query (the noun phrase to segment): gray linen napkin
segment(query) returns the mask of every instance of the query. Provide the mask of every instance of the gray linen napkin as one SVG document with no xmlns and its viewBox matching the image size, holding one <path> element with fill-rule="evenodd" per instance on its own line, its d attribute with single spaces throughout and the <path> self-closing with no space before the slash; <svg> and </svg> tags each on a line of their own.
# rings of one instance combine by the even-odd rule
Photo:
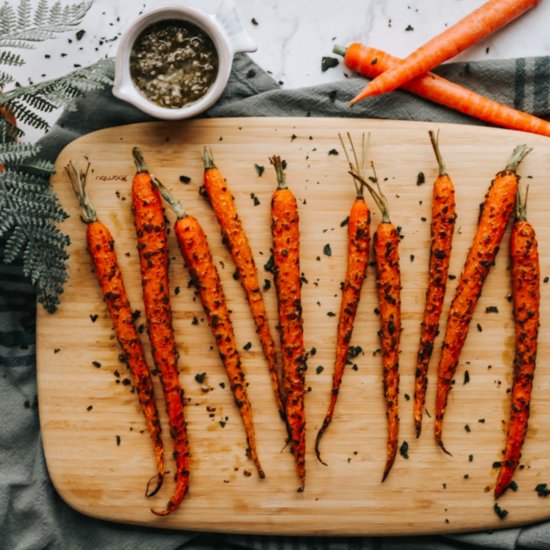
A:
<svg viewBox="0 0 550 550">
<path fill-rule="evenodd" d="M 259 550 L 290 550 L 308 548 L 337 550 L 360 549 L 392 550 L 397 549 L 455 550 L 467 548 L 530 549 L 550 549 L 550 523 L 489 533 L 477 533 L 453 536 L 362 538 L 308 538 L 199 534 L 137 527 L 104 522 L 83 516 L 66 505 L 57 494 L 48 477 L 40 437 L 37 408 L 35 369 L 35 298 L 31 285 L 24 281 L 19 267 L 0 265 L 0 549 L 10 550 L 75 549 L 115 549 L 119 550 L 160 549 L 251 548 Z M 350 109 L 345 102 L 361 88 L 365 81 L 356 77 L 331 84 L 295 90 L 282 90 L 273 79 L 243 54 L 236 57 L 230 82 L 222 98 L 206 115 L 214 117 L 237 116 L 325 116 L 406 119 L 475 124 L 479 122 L 443 107 L 431 104 L 404 92 L 396 92 L 366 101 Z M 447 65 L 437 70 L 440 74 L 504 103 L 547 118 L 550 114 L 550 57 Z M 100 128 L 148 120 L 146 115 L 117 100 L 107 90 L 89 94 L 78 106 L 77 111 L 64 113 L 51 131 L 41 142 L 43 154 L 53 160 L 67 143 L 84 134 Z"/>
</svg>

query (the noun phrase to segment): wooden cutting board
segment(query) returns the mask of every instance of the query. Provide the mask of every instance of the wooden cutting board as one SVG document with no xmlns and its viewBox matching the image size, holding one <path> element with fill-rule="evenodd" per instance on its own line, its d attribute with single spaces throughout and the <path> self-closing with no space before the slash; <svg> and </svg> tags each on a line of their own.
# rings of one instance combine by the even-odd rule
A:
<svg viewBox="0 0 550 550">
<path fill-rule="evenodd" d="M 459 276 L 475 228 L 480 204 L 495 173 L 503 168 L 515 145 L 525 142 L 535 147 L 519 170 L 529 183 L 529 216 L 539 235 L 543 278 L 550 275 L 550 141 L 542 137 L 482 127 L 362 119 L 245 118 L 131 125 L 97 131 L 73 142 L 60 153 L 53 185 L 70 217 L 62 227 L 71 236 L 69 280 L 58 312 L 52 316 L 38 308 L 37 349 L 40 419 L 49 473 L 58 492 L 73 508 L 95 517 L 150 526 L 225 532 L 340 535 L 412 534 L 500 528 L 550 518 L 550 499 L 537 496 L 535 485 L 550 482 L 550 284 L 543 283 L 539 355 L 529 430 L 517 476 L 517 492 L 509 491 L 498 504 L 509 513 L 504 521 L 496 517 L 492 492 L 498 471 L 491 466 L 501 458 L 508 415 L 514 341 L 506 232 L 498 260 L 487 281 L 459 364 L 445 422 L 445 441 L 453 456 L 444 455 L 434 444 L 432 419 L 439 341 L 432 361 L 423 435 L 416 441 L 412 420 L 412 402 L 416 352 L 427 277 L 431 192 L 437 170 L 427 131 L 439 128 L 442 151 L 456 186 L 458 218 L 450 273 Z M 169 235 L 171 296 L 183 384 L 188 399 L 187 416 L 192 457 L 190 495 L 176 512 L 165 518 L 154 517 L 149 508 L 162 506 L 171 494 L 172 478 L 154 498 L 144 497 L 146 482 L 155 472 L 150 440 L 125 366 L 118 361 L 119 350 L 85 246 L 85 230 L 63 166 L 70 160 L 90 159 L 89 193 L 99 215 L 112 232 L 133 309 L 143 311 L 137 254 L 130 204 L 130 189 L 134 170 L 131 148 L 139 145 L 151 170 L 203 224 L 224 284 L 249 385 L 260 455 L 267 477 L 261 482 L 246 455 L 244 432 L 199 302 L 194 295 L 173 235 Z M 211 147 L 218 165 L 229 182 L 254 251 L 273 330 L 276 325 L 276 303 L 271 274 L 263 269 L 270 256 L 270 200 L 276 177 L 267 156 L 278 153 L 288 162 L 287 180 L 298 199 L 300 211 L 305 344 L 310 354 L 307 375 L 307 486 L 304 493 L 297 493 L 298 481 L 272 395 L 266 364 L 230 256 L 222 245 L 215 215 L 198 193 L 202 179 L 201 146 Z M 401 254 L 403 315 L 400 398 L 401 428 L 398 444 L 408 443 L 408 452 L 398 456 L 389 478 L 382 485 L 386 432 L 373 269 L 369 268 L 351 343 L 363 350 L 347 368 L 334 420 L 321 445 L 328 467 L 317 462 L 312 448 L 329 400 L 341 282 L 345 271 L 346 229 L 343 225 L 355 193 L 336 133 L 347 130 L 359 141 L 361 132 L 371 131 L 370 153 L 387 194 L 394 223 L 402 228 Z M 163 413 L 164 440 L 171 469 L 171 442 Z M 448 287 L 446 313 L 457 281 L 453 277 Z M 381 218 L 373 205 L 372 230 Z M 266 167 L 260 176 L 254 164 Z M 203 384 L 194 378 L 206 372 Z M 157 380 L 157 397 L 164 408 Z M 150 358 L 145 331 L 142 338 Z M 499 313 L 485 312 L 492 305 Z"/>
</svg>

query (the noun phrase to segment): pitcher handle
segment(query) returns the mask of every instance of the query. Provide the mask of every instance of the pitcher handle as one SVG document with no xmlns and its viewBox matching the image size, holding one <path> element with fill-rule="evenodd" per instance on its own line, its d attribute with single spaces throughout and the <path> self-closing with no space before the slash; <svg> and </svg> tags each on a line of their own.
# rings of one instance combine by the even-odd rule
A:
<svg viewBox="0 0 550 550">
<path fill-rule="evenodd" d="M 240 20 L 234 4 L 233 0 L 223 0 L 220 6 L 213 16 L 219 23 L 226 32 L 232 49 L 234 53 L 247 52 L 253 52 L 257 50 L 257 46 L 245 30 Z"/>
</svg>

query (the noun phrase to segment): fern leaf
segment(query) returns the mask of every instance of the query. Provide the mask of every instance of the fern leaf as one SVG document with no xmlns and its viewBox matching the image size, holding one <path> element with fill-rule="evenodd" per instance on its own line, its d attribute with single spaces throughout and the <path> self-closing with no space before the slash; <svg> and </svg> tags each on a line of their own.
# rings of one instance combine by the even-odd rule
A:
<svg viewBox="0 0 550 550">
<path fill-rule="evenodd" d="M 5 245 L 4 252 L 4 262 L 8 264 L 14 262 L 22 253 L 27 243 L 27 238 L 24 232 L 15 232 L 14 230 L 8 238 Z"/>
<path fill-rule="evenodd" d="M 10 107 L 12 112 L 19 122 L 26 124 L 31 127 L 40 130 L 47 130 L 50 126 L 46 120 L 34 112 L 27 106 L 19 101 L 10 101 Z"/>
<path fill-rule="evenodd" d="M 12 5 L 6 2 L 0 7 L 0 36 L 8 33 L 16 27 L 17 23 L 17 15 Z"/>
<path fill-rule="evenodd" d="M 51 25 L 55 25 L 59 24 L 60 20 L 61 20 L 62 12 L 61 2 L 59 0 L 50 8 L 50 12 L 48 18 L 48 23 Z"/>
<path fill-rule="evenodd" d="M 20 100 L 26 103 L 33 108 L 46 113 L 52 112 L 54 110 L 59 106 L 59 102 L 54 102 L 42 96 L 42 94 L 26 94 L 22 96 L 21 95 Z"/>
<path fill-rule="evenodd" d="M 0 89 L 5 88 L 7 84 L 8 84 L 14 81 L 14 78 L 9 74 L 3 71 L 0 71 Z"/>
<path fill-rule="evenodd" d="M 17 10 L 17 28 L 21 29 L 29 26 L 32 20 L 31 15 L 31 7 L 30 0 L 20 0 Z"/>
<path fill-rule="evenodd" d="M 37 154 L 38 149 L 36 145 L 29 143 L 2 143 L 0 146 L 0 163 L 3 164 L 15 163 L 21 161 Z"/>
<path fill-rule="evenodd" d="M 43 25 L 46 21 L 48 13 L 48 0 L 40 0 L 34 14 L 33 22 L 34 26 L 39 27 Z"/>
<path fill-rule="evenodd" d="M 0 37 L 0 48 L 8 48 L 31 49 L 35 49 L 35 45 L 33 43 L 22 40 L 13 39 L 10 37 Z"/>
<path fill-rule="evenodd" d="M 20 55 L 10 51 L 0 51 L 0 65 L 15 66 L 21 66 L 25 64 L 24 59 Z"/>
</svg>

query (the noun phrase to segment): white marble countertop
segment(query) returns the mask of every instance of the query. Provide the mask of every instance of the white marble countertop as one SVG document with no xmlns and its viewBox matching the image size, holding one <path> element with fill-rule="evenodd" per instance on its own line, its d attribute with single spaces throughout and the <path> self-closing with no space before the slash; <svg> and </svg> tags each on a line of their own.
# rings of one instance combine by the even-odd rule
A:
<svg viewBox="0 0 550 550">
<path fill-rule="evenodd" d="M 347 45 L 352 42 L 362 42 L 400 56 L 405 55 L 482 4 L 484 0 L 308 0 L 235 0 L 243 25 L 258 46 L 252 58 L 286 88 L 296 88 L 345 78 L 345 69 L 342 64 L 325 72 L 321 72 L 321 57 L 330 56 L 333 44 Z M 15 74 L 22 85 L 61 75 L 76 67 L 90 64 L 103 57 L 114 56 L 120 34 L 143 9 L 163 3 L 163 0 L 94 0 L 93 5 L 79 28 L 58 38 L 38 44 L 36 50 L 23 52 L 27 63 Z M 538 6 L 480 44 L 461 54 L 460 60 L 507 58 L 550 54 L 550 35 L 547 30 L 550 19 L 550 0 L 543 0 Z M 180 0 L 185 3 L 208 12 L 215 11 L 221 0 Z M 78 40 L 75 32 L 81 28 L 85 33 Z M 8 0 L 15 6 L 18 0 Z M 32 0 L 36 6 L 39 0 Z"/>
</svg>

